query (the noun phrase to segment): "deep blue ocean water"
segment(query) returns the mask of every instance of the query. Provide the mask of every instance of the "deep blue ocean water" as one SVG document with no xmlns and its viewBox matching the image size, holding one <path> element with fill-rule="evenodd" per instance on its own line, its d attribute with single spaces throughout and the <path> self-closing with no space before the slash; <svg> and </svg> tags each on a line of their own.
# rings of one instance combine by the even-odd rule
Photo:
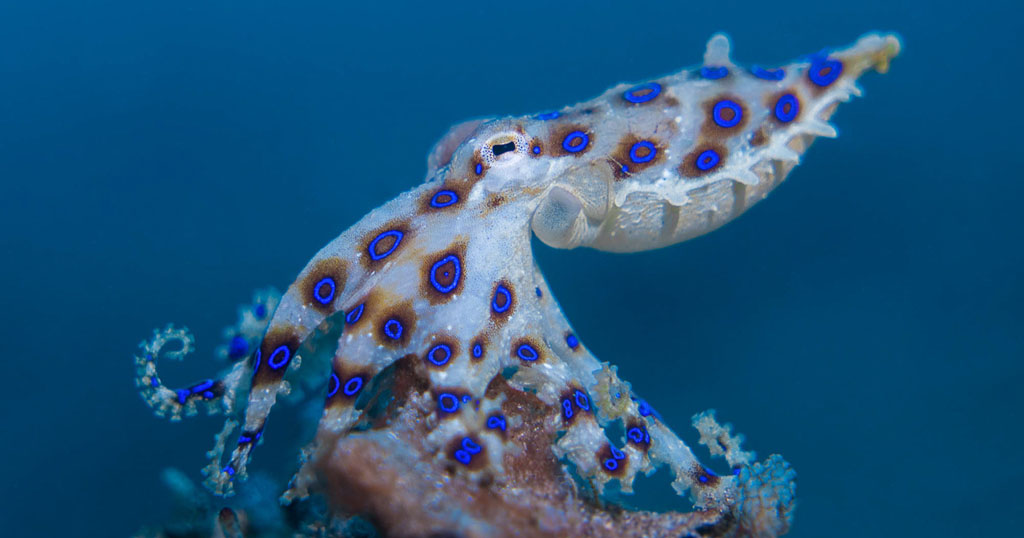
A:
<svg viewBox="0 0 1024 538">
<path fill-rule="evenodd" d="M 181 383 L 214 373 L 212 349 L 252 289 L 271 284 L 283 289 L 316 251 L 365 213 L 422 180 L 427 150 L 450 124 L 472 117 L 536 112 L 589 98 L 618 81 L 641 80 L 699 62 L 710 34 L 729 31 L 738 61 L 769 64 L 851 41 L 869 30 L 898 31 L 905 43 L 889 74 L 864 78 L 865 97 L 843 106 L 834 118 L 841 138 L 818 141 L 783 186 L 737 221 L 710 235 L 664 250 L 631 255 L 537 248 L 541 266 L 581 338 L 602 360 L 609 360 L 689 440 L 689 416 L 710 407 L 736 426 L 759 454 L 782 453 L 797 469 L 799 506 L 792 536 L 997 536 L 1019 533 L 1024 366 L 1024 302 L 1020 166 L 1021 11 L 1007 2 L 863 0 L 855 2 L 391 2 L 376 6 L 320 1 L 288 6 L 267 2 L 2 2 L 0 12 L 0 277 L 7 286 L 0 315 L 4 386 L 0 403 L 0 534 L 7 536 L 124 536 L 167 517 L 169 496 L 158 475 L 170 465 L 198 478 L 219 419 L 172 424 L 154 418 L 133 389 L 132 352 L 153 328 L 171 321 L 193 328 L 200 351 L 173 373 Z M 267 434 L 282 440 L 258 452 L 252 466 L 289 472 L 296 424 L 271 418 Z M 661 509 L 676 502 L 663 480 L 636 502 Z"/>
</svg>

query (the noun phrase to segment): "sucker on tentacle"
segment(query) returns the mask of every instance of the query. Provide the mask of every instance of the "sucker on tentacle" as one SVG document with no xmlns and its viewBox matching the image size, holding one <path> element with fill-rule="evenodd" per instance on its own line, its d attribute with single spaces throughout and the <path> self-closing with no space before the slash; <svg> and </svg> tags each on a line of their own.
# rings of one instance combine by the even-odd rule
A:
<svg viewBox="0 0 1024 538">
<path fill-rule="evenodd" d="M 583 480 L 603 499 L 610 481 L 629 494 L 636 475 L 667 465 L 679 495 L 688 492 L 701 517 L 657 520 L 673 531 L 712 528 L 716 534 L 778 535 L 788 528 L 794 504 L 795 474 L 778 455 L 757 464 L 728 426 L 719 425 L 711 412 L 696 415 L 693 421 L 711 455 L 725 458 L 733 474 L 718 475 L 704 465 L 615 371 L 590 353 L 563 315 L 534 260 L 530 245 L 531 231 L 550 246 L 628 252 L 659 248 L 707 233 L 741 214 L 780 183 L 817 136 L 837 136 L 829 120 L 838 104 L 862 93 L 855 80 L 869 68 L 884 72 L 901 47 L 895 35 L 868 34 L 848 49 L 820 52 L 778 68 L 742 67 L 730 60 L 728 39 L 719 33 L 709 41 L 702 66 L 635 84 L 619 84 L 593 100 L 531 116 L 468 121 L 453 127 L 429 154 L 427 181 L 368 214 L 315 255 L 281 297 L 267 291 L 246 308 L 217 355 L 236 361 L 225 376 L 175 390 L 164 387 L 155 367 L 159 356 L 179 359 L 192 349 L 192 337 L 184 328 L 159 330 L 137 358 L 139 390 L 157 413 L 176 420 L 201 408 L 229 415 L 207 467 L 208 484 L 217 494 L 230 495 L 234 482 L 243 478 L 253 447 L 261 441 L 269 413 L 303 355 L 304 370 L 323 378 L 324 407 L 315 439 L 302 451 L 302 465 L 282 499 L 287 503 L 351 478 L 330 474 L 349 465 L 337 459 L 340 446 L 394 446 L 372 433 L 392 431 L 407 442 L 393 469 L 426 465 L 469 488 L 500 496 L 504 486 L 529 483 L 529 473 L 551 472 L 547 485 L 568 500 L 582 495 L 564 484 Z M 425 517 L 424 524 L 486 536 L 487 517 L 448 520 L 442 511 Z M 341 325 L 334 350 L 311 350 L 311 335 Z M 221 461 L 235 429 L 239 430 L 228 461 Z M 602 516 L 582 510 L 577 526 Z M 170 342 L 181 342 L 182 350 L 167 351 Z M 244 411 L 235 403 L 247 397 Z"/>
</svg>

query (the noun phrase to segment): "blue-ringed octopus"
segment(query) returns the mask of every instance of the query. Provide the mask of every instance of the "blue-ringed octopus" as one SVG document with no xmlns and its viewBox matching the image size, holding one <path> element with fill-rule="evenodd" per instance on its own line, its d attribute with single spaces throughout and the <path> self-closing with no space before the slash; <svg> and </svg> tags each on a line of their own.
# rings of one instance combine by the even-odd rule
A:
<svg viewBox="0 0 1024 538">
<path fill-rule="evenodd" d="M 313 256 L 284 294 L 259 292 L 217 353 L 237 361 L 224 375 L 179 389 L 167 388 L 156 372 L 158 358 L 180 359 L 193 349 L 189 331 L 171 326 L 157 332 L 136 357 L 138 388 L 158 414 L 176 420 L 202 409 L 228 416 L 205 471 L 208 487 L 218 495 L 230 495 L 247 470 L 277 398 L 295 384 L 317 378 L 326 396 L 315 439 L 302 451 L 301 466 L 281 498 L 286 504 L 321 490 L 354 512 L 369 512 L 388 535 L 447 532 L 468 536 L 598 534 L 624 520 L 601 505 L 608 486 L 630 493 L 635 476 L 667 465 L 677 494 L 689 496 L 695 511 L 685 515 L 653 514 L 616 534 L 779 535 L 789 528 L 795 500 L 795 473 L 779 455 L 757 464 L 728 425 L 719 425 L 711 411 L 695 415 L 693 422 L 711 455 L 724 457 L 733 472 L 719 475 L 708 469 L 611 367 L 592 355 L 566 319 L 532 256 L 531 233 L 551 247 L 633 252 L 668 246 L 714 230 L 744 212 L 782 182 L 815 138 L 837 136 L 829 120 L 838 104 L 862 93 L 856 81 L 869 68 L 884 73 L 901 46 L 895 35 L 867 34 L 847 48 L 820 51 L 779 67 L 742 67 L 731 61 L 727 36 L 711 37 L 701 66 L 634 84 L 621 84 L 586 102 L 539 114 L 467 121 L 452 127 L 429 154 L 426 181 L 366 215 Z M 360 465 L 420 496 L 415 504 L 403 503 L 399 489 L 384 504 L 370 499 L 389 485 L 356 480 Z M 500 519 L 480 507 L 486 497 L 503 508 L 503 519 L 525 507 L 519 520 Z M 315 335 L 337 335 L 336 346 L 312 345 Z"/>
</svg>

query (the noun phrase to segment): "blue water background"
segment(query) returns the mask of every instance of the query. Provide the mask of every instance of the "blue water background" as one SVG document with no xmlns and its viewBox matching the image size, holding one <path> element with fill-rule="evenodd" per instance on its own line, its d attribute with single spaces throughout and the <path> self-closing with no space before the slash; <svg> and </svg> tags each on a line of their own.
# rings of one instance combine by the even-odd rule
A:
<svg viewBox="0 0 1024 538">
<path fill-rule="evenodd" d="M 168 321 L 188 324 L 198 337 L 199 353 L 168 375 L 181 384 L 215 372 L 212 349 L 252 289 L 270 284 L 283 288 L 318 249 L 373 208 L 422 180 L 426 152 L 450 124 L 470 117 L 536 112 L 591 97 L 618 81 L 639 81 L 699 62 L 712 31 L 729 31 L 738 61 L 769 64 L 851 41 L 867 30 L 898 30 L 906 47 L 888 75 L 865 77 L 866 96 L 842 107 L 834 118 L 842 136 L 816 143 L 802 164 L 770 198 L 718 232 L 671 248 L 629 256 L 538 247 L 539 262 L 582 340 L 603 360 L 609 360 L 689 440 L 689 416 L 709 407 L 744 433 L 758 454 L 782 453 L 799 471 L 799 508 L 792 536 L 998 536 L 1019 533 L 1024 365 L 1021 136 L 1021 11 L 1007 2 L 749 2 L 619 2 L 360 3 L 180 2 L 2 2 L 0 14 L 0 281 L 6 285 L 0 315 L 3 385 L 0 407 L 0 534 L 7 536 L 122 536 L 166 518 L 170 497 L 158 478 L 161 468 L 174 465 L 197 479 L 219 419 L 172 424 L 154 418 L 135 393 L 131 357 L 137 342 Z M 273 417 L 253 465 L 286 475 L 293 466 L 296 424 Z M 664 509 L 676 502 L 662 479 L 640 499 Z"/>
</svg>

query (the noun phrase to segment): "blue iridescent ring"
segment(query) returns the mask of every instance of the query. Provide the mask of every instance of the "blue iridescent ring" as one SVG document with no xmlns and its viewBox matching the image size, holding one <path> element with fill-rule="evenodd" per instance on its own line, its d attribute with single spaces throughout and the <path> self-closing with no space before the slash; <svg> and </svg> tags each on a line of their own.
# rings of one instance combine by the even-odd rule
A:
<svg viewBox="0 0 1024 538">
<path fill-rule="evenodd" d="M 483 170 L 483 166 L 481 163 L 477 163 L 474 168 L 474 171 L 476 175 L 478 175 L 482 174 Z"/>
<path fill-rule="evenodd" d="M 437 344 L 428 351 L 427 358 L 433 365 L 441 366 L 445 365 L 451 358 L 451 348 L 446 344 Z M 436 356 L 440 353 L 440 357 Z"/>
<path fill-rule="evenodd" d="M 430 201 L 430 206 L 436 208 L 444 208 L 450 206 L 458 201 L 458 194 L 451 190 L 440 190 L 433 195 Z"/>
<path fill-rule="evenodd" d="M 539 356 L 537 352 L 531 345 L 527 344 L 521 344 L 517 349 L 516 353 L 518 357 L 522 360 L 527 361 L 533 361 L 538 360 Z"/>
<path fill-rule="evenodd" d="M 364 383 L 362 377 L 357 376 L 348 380 L 343 387 L 343 391 L 345 395 L 350 397 L 354 395 L 360 391 Z"/>
<path fill-rule="evenodd" d="M 482 447 L 471 438 L 469 437 L 464 437 L 461 443 L 462 448 L 471 454 L 477 454 L 482 451 Z"/>
<path fill-rule="evenodd" d="M 623 98 L 632 103 L 637 104 L 647 102 L 655 98 L 660 94 L 662 87 L 659 83 L 653 82 L 649 82 L 632 87 L 624 92 Z"/>
<path fill-rule="evenodd" d="M 585 132 L 577 130 L 570 133 L 563 140 L 562 146 L 565 151 L 572 153 L 576 153 L 581 151 L 586 148 L 589 142 L 589 137 Z"/>
<path fill-rule="evenodd" d="M 507 423 L 505 417 L 500 415 L 489 417 L 486 424 L 488 428 L 493 429 L 500 429 L 501 431 L 505 431 L 507 427 Z"/>
<path fill-rule="evenodd" d="M 499 283 L 496 287 L 494 295 L 492 299 L 491 307 L 494 312 L 500 314 L 505 312 L 512 306 L 512 299 L 511 292 L 504 286 Z M 504 299 L 503 303 L 499 304 L 499 297 L 503 297 Z"/>
<path fill-rule="evenodd" d="M 431 285 L 438 291 L 442 293 L 449 293 L 456 289 L 459 283 L 461 275 L 461 264 L 459 259 L 455 254 L 450 254 L 433 264 L 429 276 Z M 442 270 L 443 267 L 449 263 L 454 267 L 450 270 L 454 272 L 450 284 L 445 285 L 441 283 L 437 277 L 438 272 Z M 442 274 L 441 276 L 446 278 L 450 275 Z"/>
<path fill-rule="evenodd" d="M 723 99 L 715 104 L 713 108 L 713 119 L 716 124 L 723 128 L 730 128 L 735 126 L 741 122 L 742 118 L 742 109 L 739 104 L 731 100 Z M 727 110 L 732 112 L 731 117 L 726 117 L 725 113 Z"/>
<path fill-rule="evenodd" d="M 327 398 L 331 398 L 336 394 L 340 387 L 340 380 L 336 374 L 332 373 L 330 378 L 328 387 Z"/>
<path fill-rule="evenodd" d="M 780 81 L 784 79 L 786 73 L 781 68 L 772 70 L 763 68 L 759 66 L 753 66 L 751 69 L 751 73 L 756 77 L 765 80 L 769 80 Z"/>
<path fill-rule="evenodd" d="M 566 340 L 567 345 L 574 350 L 579 344 L 578 338 L 573 334 L 571 333 L 567 335 Z"/>
<path fill-rule="evenodd" d="M 464 465 L 468 465 L 471 461 L 471 455 L 466 451 L 462 449 L 454 451 L 454 458 L 458 461 Z"/>
<path fill-rule="evenodd" d="M 571 400 L 567 399 L 562 400 L 563 415 L 567 420 L 572 418 L 573 412 Z"/>
<path fill-rule="evenodd" d="M 721 159 L 718 153 L 712 149 L 707 149 L 700 154 L 696 159 L 695 163 L 698 169 L 703 171 L 707 171 L 718 165 Z"/>
<path fill-rule="evenodd" d="M 649 141 L 644 140 L 634 143 L 629 152 L 630 159 L 635 163 L 645 163 L 651 161 L 656 156 L 657 150 L 654 144 Z M 642 149 L 647 149 L 646 153 L 640 156 L 639 151 Z"/>
<path fill-rule="evenodd" d="M 400 338 L 403 331 L 403 327 L 400 321 L 394 319 L 390 319 L 385 322 L 384 327 L 384 332 L 388 337 L 396 340 Z"/>
<path fill-rule="evenodd" d="M 536 116 L 537 119 L 544 121 L 550 120 L 558 118 L 561 114 L 557 111 L 553 111 L 551 112 L 541 113 Z"/>
<path fill-rule="evenodd" d="M 627 432 L 627 437 L 633 442 L 638 444 L 644 442 L 644 433 L 640 427 L 632 427 Z"/>
<path fill-rule="evenodd" d="M 371 241 L 368 247 L 368 253 L 372 260 L 377 261 L 389 256 L 399 245 L 404 235 L 401 231 L 395 230 L 390 230 L 381 233 Z M 388 237 L 393 237 L 394 239 L 393 243 L 384 253 L 377 253 L 377 246 L 379 242 Z"/>
<path fill-rule="evenodd" d="M 610 458 L 605 460 L 604 460 L 603 464 L 606 470 L 610 472 L 614 472 L 618 467 L 618 462 L 615 460 Z"/>
<path fill-rule="evenodd" d="M 788 93 L 781 96 L 778 100 L 774 108 L 774 113 L 776 117 L 780 122 L 787 123 L 795 119 L 799 112 L 800 105 L 798 100 L 792 93 Z"/>
<path fill-rule="evenodd" d="M 837 80 L 841 74 L 843 69 L 843 63 L 837 60 L 831 60 L 826 57 L 820 56 L 813 58 L 808 74 L 809 79 L 815 84 L 822 87 L 828 86 Z"/>
<path fill-rule="evenodd" d="M 700 68 L 700 74 L 703 78 L 711 80 L 720 79 L 728 75 L 728 68 L 721 66 L 708 66 Z"/>
<path fill-rule="evenodd" d="M 290 350 L 287 345 L 281 345 L 274 350 L 266 363 L 273 369 L 276 370 L 288 364 L 290 357 Z"/>
<path fill-rule="evenodd" d="M 318 282 L 314 287 L 313 294 L 315 299 L 323 305 L 328 305 L 334 298 L 336 290 L 335 280 L 329 277 L 325 277 Z M 323 294 L 326 287 L 329 290 L 327 294 Z"/>
<path fill-rule="evenodd" d="M 587 395 L 580 390 L 576 390 L 574 394 L 574 398 L 577 406 L 584 410 L 589 410 L 590 408 L 589 399 Z"/>
<path fill-rule="evenodd" d="M 443 393 L 439 395 L 438 400 L 439 409 L 446 413 L 453 413 L 458 410 L 459 405 L 459 401 L 457 397 L 450 393 Z"/>
<path fill-rule="evenodd" d="M 365 307 L 365 303 L 361 303 L 353 309 L 346 314 L 345 319 L 345 323 L 352 324 L 358 321 L 361 317 L 363 313 Z"/>
<path fill-rule="evenodd" d="M 482 357 L 483 351 L 483 350 L 482 346 L 478 343 L 477 343 L 473 345 L 472 350 L 472 355 L 474 358 L 478 358 Z"/>
</svg>

